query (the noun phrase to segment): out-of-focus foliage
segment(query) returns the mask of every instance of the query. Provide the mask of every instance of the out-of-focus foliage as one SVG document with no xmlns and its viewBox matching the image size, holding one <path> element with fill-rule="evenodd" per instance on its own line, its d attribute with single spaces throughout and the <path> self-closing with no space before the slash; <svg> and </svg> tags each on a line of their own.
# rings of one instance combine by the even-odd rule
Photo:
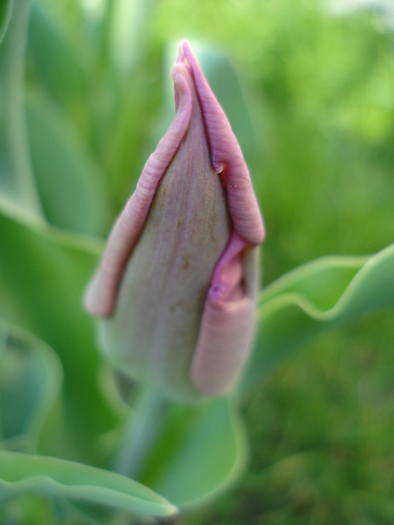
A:
<svg viewBox="0 0 394 525">
<path fill-rule="evenodd" d="M 0 358 L 0 412 L 1 416 L 0 433 L 3 446 L 9 450 L 36 452 L 36 442 L 42 426 L 49 412 L 57 399 L 62 382 L 62 371 L 61 364 L 53 350 L 47 347 L 43 342 L 20 333 L 14 328 L 0 321 L 0 339 L 1 343 Z"/>
<path fill-rule="evenodd" d="M 251 470 L 237 492 L 204 512 L 184 516 L 183 523 L 284 523 L 391 523 L 393 519 L 393 339 L 392 309 L 310 342 L 306 349 L 273 369 L 297 347 L 319 333 L 376 308 L 393 304 L 393 235 L 394 153 L 394 37 L 389 24 L 378 23 L 367 9 L 341 16 L 321 0 L 158 0 L 154 1 L 98 0 L 8 0 L 0 5 L 0 314 L 3 319 L 0 326 L 0 522 L 11 520 L 19 525 L 125 523 L 125 510 L 142 515 L 171 515 L 175 509 L 160 496 L 186 508 L 218 495 L 237 481 L 247 460 L 245 434 L 239 411 L 243 413 L 251 438 Z M 163 84 L 170 86 L 168 62 L 175 59 L 172 43 L 182 38 L 202 43 L 198 57 L 245 150 L 269 232 L 264 247 L 264 282 L 271 283 L 261 301 L 256 349 L 240 395 L 191 407 L 167 404 L 124 383 L 122 400 L 111 371 L 101 362 L 95 347 L 93 324 L 81 308 L 81 296 L 101 250 L 103 236 L 133 188 L 150 151 L 173 110 L 172 94 L 166 98 Z M 322 258 L 271 282 L 301 264 L 333 253 L 357 257 Z M 162 496 L 105 469 L 112 469 L 140 480 Z M 110 507 L 97 509 L 97 500 Z"/>
<path fill-rule="evenodd" d="M 277 280 L 261 294 L 257 320 L 257 331 L 255 339 L 255 349 L 249 364 L 249 371 L 245 374 L 248 381 L 256 380 L 300 346 L 321 332 L 380 308 L 392 306 L 394 295 L 394 244 L 365 261 L 360 258 L 339 257 L 322 259 L 305 265 Z"/>
<path fill-rule="evenodd" d="M 0 41 L 1 41 L 7 29 L 8 25 L 11 15 L 13 4 L 13 0 L 5 0 L 1 2 L 0 9 Z"/>
</svg>

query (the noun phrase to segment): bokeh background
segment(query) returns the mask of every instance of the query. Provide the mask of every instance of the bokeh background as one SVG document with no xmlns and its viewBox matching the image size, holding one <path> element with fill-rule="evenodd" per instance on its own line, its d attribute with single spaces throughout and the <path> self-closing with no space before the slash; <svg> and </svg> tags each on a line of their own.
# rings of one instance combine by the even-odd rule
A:
<svg viewBox="0 0 394 525">
<path fill-rule="evenodd" d="M 366 255 L 375 253 L 394 241 L 394 3 L 389 0 L 144 0 L 34 0 L 27 47 L 26 89 L 30 140 L 44 141 L 32 147 L 32 159 L 47 218 L 55 225 L 87 233 L 104 235 L 133 187 L 167 117 L 168 55 L 173 57 L 174 43 L 184 38 L 226 55 L 235 66 L 250 119 L 245 125 L 250 136 L 245 152 L 267 227 L 263 261 L 264 285 L 303 263 L 328 254 Z M 242 408 L 250 437 L 250 467 L 244 478 L 232 491 L 209 506 L 181 517 L 181 525 L 258 525 L 393 524 L 394 518 L 394 325 L 392 309 L 380 312 L 319 338 L 286 361 L 260 383 Z M 60 170 L 54 178 L 44 138 L 68 143 L 70 155 L 56 160 Z M 69 180 L 70 176 L 78 178 L 79 192 Z M 55 193 L 63 195 L 59 201 L 50 197 Z M 69 213 L 73 201 L 76 213 Z"/>
</svg>

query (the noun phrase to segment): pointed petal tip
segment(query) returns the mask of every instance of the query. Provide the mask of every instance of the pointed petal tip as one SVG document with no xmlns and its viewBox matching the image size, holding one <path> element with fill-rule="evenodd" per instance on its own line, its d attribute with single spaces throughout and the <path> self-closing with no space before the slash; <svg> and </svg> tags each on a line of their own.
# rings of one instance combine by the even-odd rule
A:
<svg viewBox="0 0 394 525">
<path fill-rule="evenodd" d="M 179 64 L 183 65 L 187 70 L 192 77 L 193 73 L 192 68 L 187 59 L 185 55 L 185 49 L 191 53 L 191 52 L 186 40 L 182 40 L 178 47 L 178 55 L 175 66 L 174 67 Z"/>
<path fill-rule="evenodd" d="M 179 44 L 178 47 L 179 55 L 182 55 L 184 58 L 185 50 L 190 52 L 190 47 L 186 39 L 182 39 Z"/>
<path fill-rule="evenodd" d="M 182 40 L 179 45 L 178 63 L 183 64 L 190 73 L 197 91 L 203 115 L 210 147 L 212 164 L 216 172 L 222 176 L 225 182 L 230 211 L 235 230 L 243 240 L 253 245 L 259 245 L 263 240 L 265 235 L 263 222 L 255 194 L 251 183 L 248 169 L 242 154 L 241 149 L 224 112 L 211 89 L 207 80 L 186 40 Z"/>
<path fill-rule="evenodd" d="M 172 160 L 188 128 L 192 111 L 192 96 L 189 84 L 191 80 L 190 76 L 183 64 L 175 64 L 172 72 L 175 94 L 176 115 L 168 130 L 146 163 L 135 190 L 114 225 L 107 242 L 104 254 L 97 272 L 91 283 L 85 296 L 84 303 L 86 310 L 93 315 L 100 317 L 107 317 L 111 315 L 115 307 L 118 289 L 125 268 L 143 228 L 158 185 Z"/>
<path fill-rule="evenodd" d="M 92 280 L 89 284 L 83 297 L 83 306 L 85 310 L 90 314 L 97 317 L 107 317 L 111 315 L 113 309 L 113 305 L 108 300 L 108 296 L 107 298 L 103 296 L 103 287 L 98 286 L 96 273 Z"/>
</svg>

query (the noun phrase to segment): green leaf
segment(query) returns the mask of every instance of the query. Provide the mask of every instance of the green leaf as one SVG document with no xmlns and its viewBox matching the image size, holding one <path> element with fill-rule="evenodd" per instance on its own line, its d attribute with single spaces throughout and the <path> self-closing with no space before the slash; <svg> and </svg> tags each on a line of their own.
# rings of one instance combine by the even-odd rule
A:
<svg viewBox="0 0 394 525">
<path fill-rule="evenodd" d="M 0 44 L 7 30 L 11 15 L 14 1 L 12 0 L 1 0 L 0 5 Z"/>
<path fill-rule="evenodd" d="M 39 3 L 34 1 L 32 7 L 29 25 L 28 44 L 27 52 L 33 75 L 39 80 L 46 93 L 61 106 L 70 108 L 80 113 L 86 112 L 86 102 L 89 98 L 87 74 L 83 65 L 68 44 L 63 36 Z"/>
<path fill-rule="evenodd" d="M 34 448 L 39 433 L 46 417 L 53 406 L 58 396 L 62 380 L 62 373 L 61 364 L 51 348 L 42 341 L 0 320 L 0 340 L 2 341 L 3 351 L 0 355 L 0 435 L 7 448 L 23 447 Z"/>
<path fill-rule="evenodd" d="M 0 46 L 0 207 L 9 206 L 16 208 L 22 213 L 31 217 L 42 216 L 41 206 L 30 163 L 24 113 L 24 96 L 25 52 L 30 0 L 20 0 L 14 4 L 7 32 Z"/>
<path fill-rule="evenodd" d="M 58 497 L 65 497 L 78 502 L 90 503 L 130 512 L 139 515 L 163 517 L 176 515 L 177 509 L 163 498 L 146 487 L 128 478 L 103 470 L 72 462 L 48 457 L 30 455 L 12 452 L 0 451 L 0 502 L 22 494 L 43 494 Z"/>
<path fill-rule="evenodd" d="M 257 315 L 257 329 L 254 352 L 244 378 L 244 386 L 252 384 L 271 368 L 286 357 L 298 347 L 324 331 L 378 309 L 394 305 L 394 244 L 369 258 L 353 257 L 327 257 L 305 265 L 281 277 L 262 292 Z"/>
<path fill-rule="evenodd" d="M 135 0 L 131 2 L 127 0 L 119 0 L 112 5 L 109 36 L 110 50 L 112 62 L 121 76 L 127 78 L 134 67 L 141 57 L 147 33 L 146 28 L 151 17 L 153 0 Z"/>
<path fill-rule="evenodd" d="M 247 444 L 243 425 L 236 413 L 234 406 L 227 397 L 208 401 L 196 406 L 171 405 L 164 428 L 155 445 L 150 452 L 149 457 L 139 479 L 181 508 L 194 506 L 209 500 L 232 485 L 243 472 L 247 457 Z"/>
<path fill-rule="evenodd" d="M 46 427 L 40 439 L 39 450 L 46 454 L 96 464 L 101 463 L 99 451 L 93 445 L 101 434 L 114 426 L 116 418 L 102 397 L 97 377 L 100 360 L 94 341 L 93 321 L 84 311 L 82 305 L 83 291 L 96 265 L 101 245 L 87 237 L 66 234 L 41 223 L 27 226 L 0 215 L 0 226 L 2 247 L 0 251 L 0 315 L 9 322 L 22 327 L 38 336 L 53 348 L 61 359 L 64 372 L 63 403 L 63 426 L 56 420 L 51 420 L 50 428 Z"/>
<path fill-rule="evenodd" d="M 43 101 L 29 99 L 27 106 L 27 120 L 31 157 L 37 184 L 41 195 L 43 207 L 47 218 L 53 225 L 80 233 L 95 235 L 101 235 L 106 228 L 109 216 L 108 192 L 105 191 L 105 184 L 103 176 L 98 167 L 78 142 L 78 138 L 70 124 L 62 114 Z"/>
</svg>

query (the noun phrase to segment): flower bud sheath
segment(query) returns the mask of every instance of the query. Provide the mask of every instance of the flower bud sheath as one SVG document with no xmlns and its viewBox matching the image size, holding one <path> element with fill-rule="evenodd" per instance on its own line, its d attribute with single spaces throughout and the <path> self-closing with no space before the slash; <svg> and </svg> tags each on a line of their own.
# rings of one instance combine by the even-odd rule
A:
<svg viewBox="0 0 394 525">
<path fill-rule="evenodd" d="M 177 63 L 172 70 L 175 92 L 176 116 L 168 131 L 146 164 L 135 191 L 113 227 L 99 268 L 88 290 L 85 301 L 87 310 L 103 319 L 100 325 L 100 343 L 104 351 L 119 368 L 170 397 L 188 400 L 202 395 L 222 395 L 233 387 L 248 353 L 253 333 L 255 301 L 258 284 L 258 244 L 263 240 L 263 224 L 242 153 L 222 109 L 216 100 L 187 44 L 182 42 Z"/>
</svg>

